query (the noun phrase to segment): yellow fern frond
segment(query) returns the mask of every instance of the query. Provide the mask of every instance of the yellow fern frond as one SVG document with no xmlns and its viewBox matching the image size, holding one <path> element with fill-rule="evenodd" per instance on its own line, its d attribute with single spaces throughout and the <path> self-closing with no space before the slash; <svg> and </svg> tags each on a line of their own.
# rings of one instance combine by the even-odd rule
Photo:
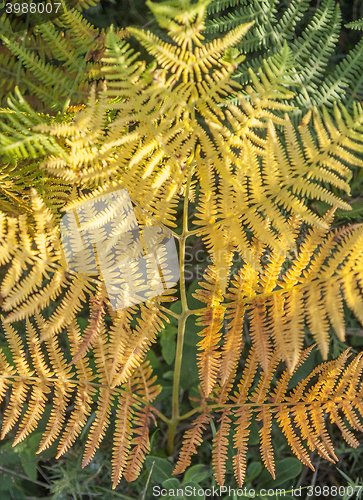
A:
<svg viewBox="0 0 363 500">
<path fill-rule="evenodd" d="M 167 69 L 176 74 L 177 78 L 183 77 L 184 82 L 196 80 L 198 82 L 202 80 L 201 75 L 202 72 L 207 73 L 212 65 L 218 64 L 218 60 L 228 48 L 236 44 L 249 30 L 253 23 L 248 23 L 239 26 L 230 32 L 222 39 L 217 39 L 209 44 L 199 47 L 195 47 L 194 51 L 183 46 L 181 49 L 166 42 L 162 42 L 159 38 L 150 32 L 146 32 L 135 28 L 128 29 L 147 49 L 150 54 L 155 56 L 161 67 Z"/>
<path fill-rule="evenodd" d="M 226 308 L 220 305 L 222 294 L 219 277 L 214 266 L 210 266 L 206 271 L 206 282 L 201 284 L 205 290 L 199 290 L 194 294 L 195 298 L 207 303 L 207 307 L 203 312 L 199 314 L 198 323 L 206 327 L 198 334 L 203 338 L 197 345 L 202 352 L 197 354 L 201 384 L 204 397 L 208 397 L 212 391 L 217 380 L 217 377 L 220 366 L 220 353 L 218 348 L 218 344 L 222 334 L 221 329 Z"/>
</svg>

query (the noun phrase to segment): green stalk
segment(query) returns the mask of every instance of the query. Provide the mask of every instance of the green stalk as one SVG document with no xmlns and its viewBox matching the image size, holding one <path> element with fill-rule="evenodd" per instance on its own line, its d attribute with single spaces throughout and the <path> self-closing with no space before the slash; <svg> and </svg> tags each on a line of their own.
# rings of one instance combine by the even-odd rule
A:
<svg viewBox="0 0 363 500">
<path fill-rule="evenodd" d="M 193 169 L 191 167 L 184 195 L 183 220 L 183 231 L 179 241 L 179 261 L 180 283 L 180 287 L 182 311 L 178 321 L 177 345 L 176 350 L 174 376 L 173 382 L 172 405 L 172 415 L 168 429 L 168 437 L 167 450 L 169 455 L 172 455 L 174 451 L 174 443 L 177 426 L 180 420 L 179 405 L 180 379 L 185 329 L 186 321 L 190 313 L 187 302 L 185 282 L 184 264 L 185 262 L 185 244 L 186 240 L 189 235 L 188 230 L 188 198 Z"/>
</svg>

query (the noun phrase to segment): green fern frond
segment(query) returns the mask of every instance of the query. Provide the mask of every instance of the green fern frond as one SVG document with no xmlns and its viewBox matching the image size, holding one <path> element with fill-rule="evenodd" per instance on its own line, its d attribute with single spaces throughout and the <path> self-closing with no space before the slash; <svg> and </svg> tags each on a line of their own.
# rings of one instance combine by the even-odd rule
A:
<svg viewBox="0 0 363 500">
<path fill-rule="evenodd" d="M 60 18 L 56 20 L 58 26 L 66 29 L 65 36 L 70 42 L 78 55 L 83 55 L 87 53 L 99 35 L 99 31 L 91 26 L 91 24 L 83 17 L 81 13 L 73 9 L 71 10 L 66 10 Z"/>
<path fill-rule="evenodd" d="M 233 7 L 239 4 L 241 0 L 212 0 L 208 6 L 208 13 L 212 13 L 213 14 L 218 12 L 229 7 Z"/>
<path fill-rule="evenodd" d="M 0 141 L 2 145 L 1 152 L 4 156 L 13 159 L 39 158 L 39 156 L 44 156 L 47 152 L 64 157 L 64 151 L 52 137 L 48 137 L 43 134 L 31 132 L 28 126 L 34 126 L 43 122 L 44 119 L 33 110 L 21 95 L 18 89 L 15 89 L 17 100 L 9 98 L 8 103 L 10 110 L 0 110 L 0 114 L 7 119 L 1 121 L 0 126 L 4 132 L 0 134 Z M 9 126 L 6 121 L 10 122 Z"/>
<path fill-rule="evenodd" d="M 360 40 L 358 43 L 348 54 L 330 75 L 324 79 L 319 90 L 320 97 L 319 101 L 323 104 L 330 103 L 339 99 L 345 89 L 350 90 L 345 100 L 348 107 L 351 108 L 356 97 L 362 89 L 363 83 L 362 71 L 363 67 L 363 40 Z"/>
<path fill-rule="evenodd" d="M 218 19 L 211 19 L 209 24 L 206 29 L 207 33 L 212 33 L 226 31 L 236 28 L 239 25 L 249 23 L 261 17 L 263 5 L 254 5 L 250 4 L 245 7 L 241 7 L 239 11 L 232 14 L 231 13 L 227 16 L 222 16 Z M 209 5 L 208 12 L 214 14 L 228 7 L 230 5 L 224 5 L 219 2 L 218 5 L 214 1 Z M 250 39 L 252 35 L 247 35 L 248 39 L 242 42 L 244 49 L 247 53 L 250 43 L 251 49 L 255 47 L 251 40 L 248 44 L 247 40 Z M 238 3 L 236 2 L 231 7 Z"/>
<path fill-rule="evenodd" d="M 55 22 L 41 23 L 21 38 L 17 29 L 14 33 L 12 24 L 6 16 L 2 18 L 0 26 L 0 36 L 4 44 L 5 55 L 2 60 L 0 67 L 4 80 L 4 86 L 0 92 L 0 101 L 18 86 L 23 94 L 28 95 L 27 99 L 33 100 L 37 109 L 48 109 L 64 110 L 71 103 L 82 101 L 86 98 L 91 83 L 102 78 L 100 71 L 100 60 L 105 50 L 105 33 L 93 28 L 80 13 L 73 9 L 65 11 Z M 118 33 L 120 39 L 126 35 L 121 29 Z M 51 92 L 47 85 L 51 84 Z"/>
<path fill-rule="evenodd" d="M 300 91 L 297 100 L 301 107 L 311 108 L 312 104 L 320 106 L 321 102 L 314 97 L 317 93 L 326 69 L 327 64 L 336 47 L 339 36 L 341 21 L 341 16 L 339 6 L 328 0 L 322 3 L 321 7 L 301 36 L 292 44 L 292 49 L 297 66 L 297 72 L 296 79 L 300 85 Z"/>
<path fill-rule="evenodd" d="M 293 39 L 294 30 L 301 19 L 303 19 L 304 14 L 308 9 L 310 5 L 310 0 L 292 0 L 289 4 L 283 15 L 279 20 L 274 27 L 274 31 L 276 31 L 283 40 L 289 40 Z"/>
<path fill-rule="evenodd" d="M 352 202 L 351 205 L 352 210 L 348 212 L 337 210 L 336 215 L 338 218 L 345 219 L 349 219 L 353 220 L 363 216 L 363 202 L 362 200 L 359 200 Z"/>
<path fill-rule="evenodd" d="M 362 88 L 361 41 L 353 48 L 333 72 L 327 73 L 327 65 L 336 48 L 340 30 L 341 18 L 339 5 L 333 0 L 324 0 L 318 7 L 312 19 L 303 30 L 301 35 L 297 38 L 295 33 L 305 12 L 310 6 L 310 0 L 301 1 L 297 0 L 292 1 L 281 17 L 276 9 L 274 2 L 266 0 L 255 5 L 243 1 L 240 8 L 235 7 L 229 14 L 207 22 L 207 30 L 212 33 L 219 31 L 229 30 L 253 19 L 256 23 L 247 34 L 245 40 L 237 46 L 241 54 L 246 54 L 248 65 L 255 73 L 262 64 L 261 50 L 264 49 L 264 57 L 270 57 L 281 51 L 285 42 L 296 56 L 293 67 L 293 77 L 296 87 L 296 94 L 295 101 L 299 109 L 296 113 L 297 118 L 301 117 L 301 113 L 315 106 L 319 108 L 323 105 L 332 105 L 335 100 L 342 99 L 350 111 L 354 100 Z M 234 77 L 240 84 L 247 84 L 250 80 L 250 76 L 244 67 L 240 66 Z M 212 3 L 213 9 L 218 12 L 228 7 L 222 3 Z M 357 24 L 351 23 L 348 27 L 360 26 L 358 20 Z"/>
<path fill-rule="evenodd" d="M 359 30 L 363 29 L 363 19 L 362 19 L 346 24 L 345 27 L 348 28 Z"/>
<path fill-rule="evenodd" d="M 72 95 L 72 86 L 70 81 L 64 72 L 59 68 L 55 67 L 48 63 L 44 63 L 40 58 L 28 50 L 23 48 L 15 42 L 5 36 L 6 35 L 1 34 L 1 38 L 14 55 L 23 63 L 26 68 L 28 68 L 43 85 L 53 87 L 57 93 L 65 96 Z"/>
</svg>

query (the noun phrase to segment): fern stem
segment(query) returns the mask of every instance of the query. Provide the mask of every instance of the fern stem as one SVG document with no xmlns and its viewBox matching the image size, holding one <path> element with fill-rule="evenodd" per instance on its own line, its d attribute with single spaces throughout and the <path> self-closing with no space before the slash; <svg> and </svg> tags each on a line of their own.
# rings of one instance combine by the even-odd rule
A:
<svg viewBox="0 0 363 500">
<path fill-rule="evenodd" d="M 169 455 L 172 455 L 174 450 L 174 440 L 177 426 L 180 420 L 179 409 L 180 378 L 182 361 L 184 338 L 186 319 L 190 316 L 191 312 L 188 307 L 186 293 L 184 269 L 185 259 L 185 243 L 188 236 L 188 210 L 189 192 L 194 168 L 190 168 L 184 195 L 183 218 L 183 231 L 179 241 L 179 258 L 180 280 L 180 288 L 182 311 L 178 319 L 178 328 L 174 375 L 172 399 L 172 416 L 170 420 L 168 431 L 168 439 L 167 448 Z"/>
<path fill-rule="evenodd" d="M 185 242 L 189 235 L 188 224 L 188 214 L 189 194 L 192 176 L 193 174 L 193 169 L 191 166 L 189 173 L 186 186 L 184 195 L 183 218 L 183 231 L 180 240 L 179 239 L 180 245 L 179 265 L 180 267 L 180 287 L 182 310 L 182 316 L 189 312 L 186 296 L 185 277 L 184 269 L 185 259 Z"/>
<path fill-rule="evenodd" d="M 173 317 L 178 320 L 181 316 L 177 313 L 173 311 L 172 311 L 166 307 L 161 305 L 158 306 L 160 310 Z"/>
<path fill-rule="evenodd" d="M 176 353 L 174 375 L 173 385 L 172 404 L 172 417 L 169 424 L 168 433 L 168 441 L 167 446 L 168 454 L 172 455 L 174 451 L 174 441 L 176 430 L 178 424 L 180 419 L 179 408 L 179 401 L 180 379 L 182 359 L 182 355 L 184 340 L 185 326 L 187 318 L 187 315 L 183 315 L 178 324 L 178 333 Z"/>
</svg>

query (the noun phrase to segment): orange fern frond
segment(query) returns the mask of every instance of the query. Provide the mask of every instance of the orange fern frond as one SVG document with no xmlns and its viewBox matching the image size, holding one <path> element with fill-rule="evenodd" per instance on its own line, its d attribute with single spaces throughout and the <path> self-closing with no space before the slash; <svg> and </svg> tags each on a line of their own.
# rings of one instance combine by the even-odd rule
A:
<svg viewBox="0 0 363 500">
<path fill-rule="evenodd" d="M 114 393 L 108 388 L 101 388 L 97 404 L 97 409 L 95 419 L 91 426 L 86 444 L 82 462 L 82 467 L 84 467 L 90 463 L 105 434 L 107 428 L 110 422 L 109 417 L 110 417 L 112 401 Z"/>
<path fill-rule="evenodd" d="M 222 294 L 219 278 L 215 265 L 208 267 L 205 273 L 205 277 L 206 281 L 201 284 L 204 290 L 198 290 L 193 294 L 195 298 L 206 303 L 207 306 L 202 313 L 198 313 L 198 317 L 197 324 L 206 326 L 198 335 L 204 338 L 198 344 L 199 350 L 203 351 L 197 355 L 198 359 L 198 364 L 202 388 L 204 397 L 208 397 L 215 386 L 220 365 L 220 353 L 218 348 L 218 344 L 222 334 L 221 330 L 226 308 L 220 305 Z"/>
<path fill-rule="evenodd" d="M 112 469 L 112 475 L 113 487 L 114 489 L 119 482 L 123 472 L 126 467 L 128 457 L 133 433 L 131 421 L 133 413 L 132 407 L 134 400 L 132 396 L 128 394 L 119 397 L 119 401 L 117 409 L 116 425 L 113 448 Z"/>
<path fill-rule="evenodd" d="M 241 405 L 239 409 L 235 410 L 234 414 L 237 419 L 235 423 L 234 446 L 236 453 L 233 458 L 233 465 L 235 477 L 238 484 L 241 487 L 244 482 L 246 471 L 246 465 L 247 467 L 246 459 L 248 444 L 248 440 L 250 432 L 249 426 L 252 420 L 253 415 L 251 409 L 242 405 Z"/>
<path fill-rule="evenodd" d="M 206 425 L 210 422 L 210 417 L 207 411 L 197 417 L 192 425 L 192 428 L 186 431 L 183 441 L 183 444 L 180 452 L 178 461 L 173 472 L 173 476 L 184 472 L 186 468 L 190 465 L 191 461 L 191 456 L 196 453 L 198 448 L 202 442 L 202 435 Z"/>
<path fill-rule="evenodd" d="M 275 478 L 275 471 L 274 454 L 271 439 L 272 413 L 270 409 L 263 406 L 257 416 L 257 420 L 262 421 L 262 426 L 259 432 L 261 444 L 260 447 L 261 456 L 264 464 L 270 473 L 274 480 Z"/>
<path fill-rule="evenodd" d="M 230 431 L 231 421 L 230 417 L 231 412 L 228 410 L 222 412 L 223 413 L 219 421 L 220 425 L 215 437 L 213 440 L 212 461 L 212 465 L 215 472 L 216 481 L 221 485 L 224 485 L 224 480 L 226 469 L 225 463 L 227 459 L 228 443 L 228 436 Z"/>
<path fill-rule="evenodd" d="M 126 381 L 131 376 L 133 372 L 140 364 L 144 357 L 146 351 L 150 344 L 155 341 L 156 335 L 163 326 L 163 321 L 168 319 L 162 314 L 156 301 L 151 301 L 146 305 L 141 305 L 141 319 L 138 317 L 138 324 L 130 337 L 127 338 L 123 354 L 121 359 L 119 371 L 116 374 L 112 383 L 112 388 Z"/>
<path fill-rule="evenodd" d="M 155 418 L 154 414 L 155 410 L 151 405 L 152 402 L 161 391 L 161 387 L 155 384 L 156 376 L 152 376 L 152 370 L 150 364 L 146 361 L 140 365 L 134 374 L 132 380 L 132 387 L 133 393 L 144 399 L 146 405 L 142 408 L 136 407 L 134 411 L 133 426 L 133 433 L 135 436 L 131 442 L 132 449 L 130 451 L 126 467 L 124 472 L 124 476 L 127 481 L 132 481 L 136 479 L 139 474 L 147 453 L 150 451 L 149 431 L 151 420 L 155 422 Z"/>
<path fill-rule="evenodd" d="M 234 396 L 219 402 L 217 392 L 213 409 L 217 416 L 221 411 L 220 426 L 213 441 L 213 466 L 217 483 L 223 486 L 225 473 L 225 461 L 228 456 L 228 436 L 232 419 L 234 428 L 233 444 L 234 450 L 233 465 L 236 481 L 242 486 L 246 470 L 246 458 L 249 429 L 254 413 L 256 421 L 260 423 L 259 436 L 261 457 L 266 467 L 274 478 L 275 465 L 272 441 L 274 421 L 280 426 L 292 451 L 302 463 L 313 469 L 309 453 L 316 450 L 320 456 L 334 463 L 337 459 L 327 428 L 327 417 L 338 427 L 343 437 L 351 446 L 356 447 L 358 442 L 349 426 L 356 430 L 362 430 L 363 407 L 361 397 L 361 379 L 363 371 L 363 354 L 360 354 L 347 365 L 349 350 L 345 351 L 338 359 L 324 363 L 316 367 L 309 375 L 288 392 L 288 387 L 294 372 L 306 361 L 314 346 L 302 351 L 293 371 L 286 369 L 277 376 L 280 359 L 276 351 L 271 357 L 267 371 L 262 370 L 255 349 L 251 350 L 242 374 L 241 381 Z M 182 473 L 190 463 L 192 454 L 196 452 L 202 438 L 202 431 L 213 416 L 212 412 L 203 412 L 195 420 L 194 426 L 185 433 L 184 442 L 174 474 Z M 271 386 L 275 376 L 276 380 L 274 391 Z M 248 393 L 254 385 L 252 394 Z"/>
<path fill-rule="evenodd" d="M 129 454 L 127 464 L 124 473 L 124 477 L 128 482 L 133 481 L 139 476 L 143 463 L 147 454 L 150 450 L 149 431 L 151 420 L 155 420 L 152 410 L 148 405 L 140 410 L 135 410 L 133 421 L 134 427 L 133 432 L 136 436 L 132 439 L 131 444 L 132 448 Z"/>
<path fill-rule="evenodd" d="M 94 344 L 96 337 L 100 335 L 100 330 L 102 326 L 102 322 L 105 314 L 104 306 L 103 302 L 106 296 L 106 291 L 103 283 L 98 289 L 95 296 L 92 300 L 91 303 L 90 320 L 83 334 L 83 338 L 82 343 L 78 351 L 72 358 L 71 364 L 75 363 L 82 357 L 84 357 L 87 352 L 90 348 Z"/>
</svg>

